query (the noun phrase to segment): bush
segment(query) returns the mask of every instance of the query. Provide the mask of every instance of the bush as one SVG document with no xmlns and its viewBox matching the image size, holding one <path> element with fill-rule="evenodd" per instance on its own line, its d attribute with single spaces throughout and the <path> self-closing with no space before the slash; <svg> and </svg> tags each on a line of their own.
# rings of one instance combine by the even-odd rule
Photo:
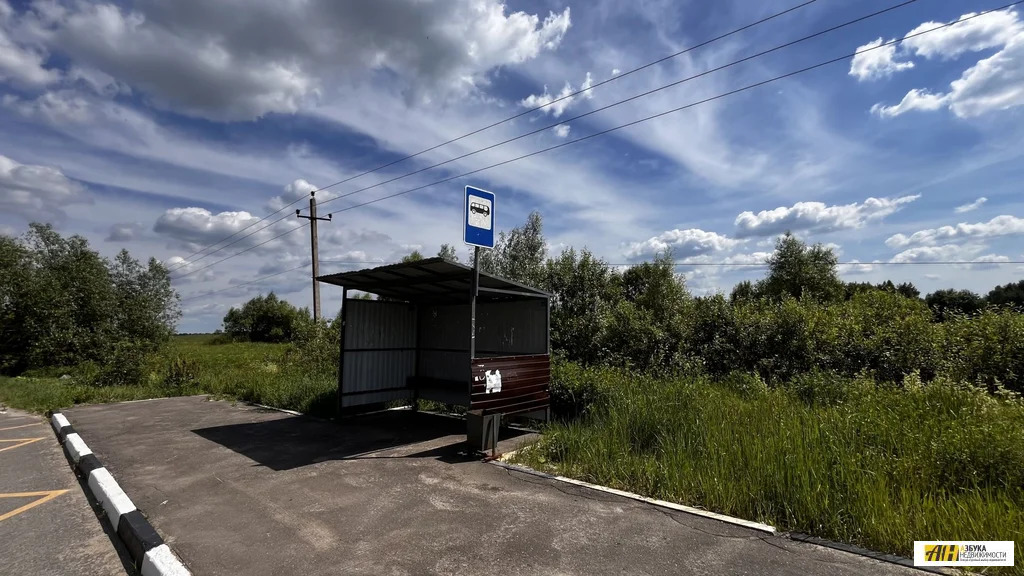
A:
<svg viewBox="0 0 1024 576">
<path fill-rule="evenodd" d="M 619 369 L 603 367 L 585 367 L 576 363 L 556 359 L 552 362 L 552 375 L 550 387 L 552 414 L 554 418 L 565 420 L 575 419 L 602 405 L 611 386 L 626 379 L 627 372 Z"/>
<path fill-rule="evenodd" d="M 292 343 L 287 352 L 287 359 L 291 362 L 305 370 L 336 379 L 339 361 L 340 313 L 339 318 L 329 325 L 323 320 L 316 323 L 310 322 L 303 322 L 298 325 L 294 334 Z"/>
<path fill-rule="evenodd" d="M 154 351 L 166 344 L 180 315 L 176 295 L 170 285 L 169 273 L 161 263 L 152 258 L 145 268 L 124 250 L 111 261 L 91 249 L 86 239 L 79 236 L 63 237 L 49 225 L 32 223 L 28 234 L 18 240 L 0 234 L 0 372 L 14 374 L 45 366 L 72 366 L 89 361 L 106 363 L 111 355 L 124 354 L 123 345 Z M 120 368 L 110 367 L 109 380 L 120 380 L 128 376 L 115 374 Z"/>
<path fill-rule="evenodd" d="M 266 296 L 258 296 L 248 301 L 239 309 L 231 308 L 223 319 L 224 332 L 237 340 L 246 340 L 256 342 L 290 342 L 302 325 L 311 321 L 309 310 L 305 308 L 300 309 L 281 299 L 272 292 Z"/>
<path fill-rule="evenodd" d="M 78 376 L 80 382 L 93 386 L 101 387 L 116 386 L 139 386 L 149 382 L 149 368 L 150 356 L 142 346 L 123 342 L 117 344 L 108 359 L 101 364 L 88 363 L 82 366 Z"/>
<path fill-rule="evenodd" d="M 1024 394 L 1024 315 L 1010 310 L 987 309 L 972 317 L 956 316 L 941 325 L 942 349 L 942 372 L 953 381 L 977 384 L 993 391 L 1001 385 L 1019 394 Z"/>
</svg>

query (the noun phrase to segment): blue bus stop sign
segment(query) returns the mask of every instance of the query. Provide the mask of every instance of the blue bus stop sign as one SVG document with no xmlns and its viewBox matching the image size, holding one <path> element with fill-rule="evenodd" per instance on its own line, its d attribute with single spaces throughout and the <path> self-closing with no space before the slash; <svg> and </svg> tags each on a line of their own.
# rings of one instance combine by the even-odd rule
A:
<svg viewBox="0 0 1024 576">
<path fill-rule="evenodd" d="M 466 185 L 464 232 L 464 240 L 466 244 L 489 249 L 494 249 L 494 203 L 495 197 L 493 193 Z"/>
</svg>

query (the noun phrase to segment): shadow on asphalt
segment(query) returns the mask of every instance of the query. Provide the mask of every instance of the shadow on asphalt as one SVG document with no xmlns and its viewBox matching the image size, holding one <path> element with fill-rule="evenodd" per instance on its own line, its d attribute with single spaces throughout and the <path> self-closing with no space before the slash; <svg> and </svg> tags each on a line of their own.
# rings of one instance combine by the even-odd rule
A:
<svg viewBox="0 0 1024 576">
<path fill-rule="evenodd" d="M 195 434 L 228 448 L 268 468 L 278 471 L 288 470 L 325 461 L 365 458 L 432 458 L 448 463 L 455 463 L 478 460 L 476 456 L 467 453 L 465 443 L 466 425 L 465 420 L 426 413 L 396 410 L 361 416 L 350 417 L 341 423 L 300 416 L 279 418 L 259 422 L 219 426 L 192 430 Z M 433 441 L 452 436 L 458 437 L 439 446 L 431 446 L 417 452 L 397 456 L 375 454 L 381 451 Z M 526 433 L 520 430 L 502 428 L 501 440 L 517 437 Z"/>
</svg>

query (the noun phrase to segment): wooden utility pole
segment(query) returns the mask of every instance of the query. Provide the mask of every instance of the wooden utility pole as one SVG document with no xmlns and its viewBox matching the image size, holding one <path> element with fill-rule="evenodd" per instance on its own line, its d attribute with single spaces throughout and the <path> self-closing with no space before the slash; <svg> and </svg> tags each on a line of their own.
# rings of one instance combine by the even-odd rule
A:
<svg viewBox="0 0 1024 576">
<path fill-rule="evenodd" d="M 328 214 L 328 218 L 317 217 L 317 206 L 315 198 L 315 191 L 311 191 L 310 195 L 309 216 L 303 216 L 300 209 L 296 209 L 296 213 L 297 217 L 310 220 L 312 263 L 313 312 L 313 317 L 314 321 L 319 320 L 321 313 L 319 284 L 317 278 L 319 275 L 318 242 L 317 221 L 332 221 L 332 214 Z"/>
</svg>

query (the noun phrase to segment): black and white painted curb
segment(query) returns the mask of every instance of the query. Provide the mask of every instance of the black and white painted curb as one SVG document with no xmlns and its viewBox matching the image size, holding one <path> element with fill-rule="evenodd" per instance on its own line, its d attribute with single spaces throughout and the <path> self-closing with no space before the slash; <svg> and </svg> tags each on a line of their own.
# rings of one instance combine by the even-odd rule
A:
<svg viewBox="0 0 1024 576">
<path fill-rule="evenodd" d="M 117 483 L 110 473 L 99 461 L 62 413 L 54 413 L 51 418 L 51 424 L 75 468 L 87 482 L 88 487 L 94 499 L 100 503 L 115 532 L 126 547 L 136 566 L 141 568 L 141 576 L 192 576 Z"/>
</svg>

